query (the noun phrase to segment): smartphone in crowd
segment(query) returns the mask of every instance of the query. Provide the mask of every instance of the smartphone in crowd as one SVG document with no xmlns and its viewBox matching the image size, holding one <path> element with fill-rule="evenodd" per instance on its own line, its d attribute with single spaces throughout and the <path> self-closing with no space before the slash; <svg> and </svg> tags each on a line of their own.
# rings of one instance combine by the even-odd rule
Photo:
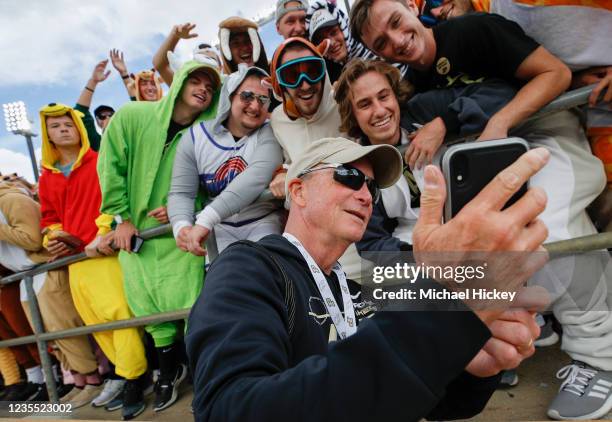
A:
<svg viewBox="0 0 612 422">
<path fill-rule="evenodd" d="M 130 240 L 130 249 L 132 253 L 138 253 L 142 246 L 144 242 L 143 238 L 137 235 L 133 235 Z M 117 250 L 119 249 L 115 244 L 113 240 L 112 247 L 113 249 Z"/>
<path fill-rule="evenodd" d="M 520 138 L 513 137 L 504 139 L 488 141 L 464 143 L 451 146 L 444 152 L 441 158 L 441 167 L 446 181 L 447 191 L 447 199 L 445 204 L 444 217 L 446 222 L 454 216 L 484 188 L 496 175 L 515 161 L 523 154 L 529 150 L 527 142 Z M 509 200 L 504 207 L 508 207 L 525 194 L 529 185 L 525 183 Z"/>
<path fill-rule="evenodd" d="M 133 235 L 131 238 L 130 245 L 131 251 L 134 253 L 138 253 L 142 246 L 144 242 L 143 238 L 137 235 Z"/>
</svg>

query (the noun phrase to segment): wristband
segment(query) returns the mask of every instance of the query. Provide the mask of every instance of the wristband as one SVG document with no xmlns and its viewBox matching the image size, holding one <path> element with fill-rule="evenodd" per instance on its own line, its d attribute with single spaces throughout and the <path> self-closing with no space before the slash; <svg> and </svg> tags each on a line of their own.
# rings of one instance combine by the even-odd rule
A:
<svg viewBox="0 0 612 422">
<path fill-rule="evenodd" d="M 121 75 L 121 78 L 124 79 L 124 80 L 129 78 L 129 74 L 125 74 L 127 75 Z"/>
<path fill-rule="evenodd" d="M 94 93 L 94 89 L 92 89 L 87 86 L 85 86 L 85 89 L 91 92 L 92 93 Z"/>
</svg>

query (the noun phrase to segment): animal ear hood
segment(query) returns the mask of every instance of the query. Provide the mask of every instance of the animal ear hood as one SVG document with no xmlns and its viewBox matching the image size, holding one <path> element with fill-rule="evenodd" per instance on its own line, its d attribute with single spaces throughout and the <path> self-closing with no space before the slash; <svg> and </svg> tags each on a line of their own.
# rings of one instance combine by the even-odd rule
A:
<svg viewBox="0 0 612 422">
<path fill-rule="evenodd" d="M 285 40 L 275 51 L 270 67 L 270 80 L 275 98 L 278 100 L 283 102 L 283 107 L 286 114 L 293 119 L 297 118 L 301 116 L 295 105 L 279 84 L 276 72 L 278 67 L 280 67 L 280 59 L 287 48 L 290 44 L 303 44 L 305 48 L 309 49 L 317 57 L 323 58 L 323 54 L 326 52 L 330 45 L 330 41 L 326 39 L 320 44 L 316 46 L 306 39 L 299 37 L 292 37 Z"/>
<path fill-rule="evenodd" d="M 230 61 L 232 60 L 232 56 L 231 51 L 229 46 L 230 30 L 227 28 L 220 28 L 219 32 L 219 36 L 221 51 L 225 60 Z"/>
<path fill-rule="evenodd" d="M 235 61 L 231 54 L 231 50 L 229 45 L 231 34 L 236 33 L 247 33 L 251 42 L 253 49 L 252 53 L 254 62 L 257 63 L 260 57 L 263 47 L 258 32 L 258 25 L 250 20 L 239 17 L 231 17 L 219 23 L 219 42 L 223 60 L 227 73 L 232 73 L 230 63 Z"/>
<path fill-rule="evenodd" d="M 258 34 L 256 29 L 252 28 L 248 28 L 247 32 L 250 38 L 252 44 L 253 50 L 252 55 L 253 53 L 253 61 L 256 62 L 259 60 L 260 53 L 261 49 L 261 46 Z"/>
<path fill-rule="evenodd" d="M 140 81 L 145 80 L 152 80 L 155 84 L 157 91 L 157 100 L 161 99 L 163 95 L 163 91 L 161 85 L 160 79 L 156 75 L 154 70 L 146 70 L 138 73 L 134 76 L 134 81 L 136 89 L 136 97 L 138 101 L 143 101 L 140 94 Z"/>
</svg>

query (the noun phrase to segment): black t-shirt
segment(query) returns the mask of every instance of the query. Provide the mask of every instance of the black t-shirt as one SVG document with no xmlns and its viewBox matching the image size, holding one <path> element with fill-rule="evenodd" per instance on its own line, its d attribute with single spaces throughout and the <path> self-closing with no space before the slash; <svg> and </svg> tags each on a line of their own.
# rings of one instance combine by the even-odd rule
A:
<svg viewBox="0 0 612 422">
<path fill-rule="evenodd" d="M 436 54 L 432 67 L 426 71 L 409 70 L 408 77 L 419 93 L 436 88 L 446 88 L 454 86 L 463 86 L 490 78 L 501 78 L 514 85 L 522 85 L 514 76 L 521 63 L 540 45 L 526 35 L 519 25 L 496 14 L 474 13 L 440 23 L 432 29 L 436 44 Z"/>
<path fill-rule="evenodd" d="M 171 119 L 168 129 L 167 134 L 167 136 L 164 147 L 167 148 L 168 146 L 172 141 L 178 132 L 190 126 L 190 124 L 186 125 L 181 125 L 175 122 Z"/>
<path fill-rule="evenodd" d="M 323 59 L 325 60 L 326 68 L 330 81 L 332 84 L 338 80 L 339 79 L 344 67 L 345 66 L 341 64 L 328 59 Z"/>
</svg>

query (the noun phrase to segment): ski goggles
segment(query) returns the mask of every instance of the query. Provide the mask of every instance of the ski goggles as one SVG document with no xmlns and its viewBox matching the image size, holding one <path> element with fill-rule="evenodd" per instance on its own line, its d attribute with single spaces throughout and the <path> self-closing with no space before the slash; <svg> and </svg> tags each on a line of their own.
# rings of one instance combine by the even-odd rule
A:
<svg viewBox="0 0 612 422">
<path fill-rule="evenodd" d="M 288 62 L 279 67 L 276 71 L 276 74 L 279 85 L 288 88 L 295 88 L 301 85 L 304 80 L 305 80 L 312 85 L 317 83 L 322 80 L 325 75 L 326 69 L 324 59 L 317 57 L 312 56 L 294 59 Z"/>
<path fill-rule="evenodd" d="M 360 190 L 364 183 L 372 197 L 373 204 L 377 203 L 380 197 L 380 189 L 376 181 L 370 178 L 358 169 L 348 164 L 332 164 L 305 170 L 298 174 L 298 178 L 310 173 L 320 170 L 334 168 L 333 180 L 351 189 L 356 191 Z"/>
</svg>

